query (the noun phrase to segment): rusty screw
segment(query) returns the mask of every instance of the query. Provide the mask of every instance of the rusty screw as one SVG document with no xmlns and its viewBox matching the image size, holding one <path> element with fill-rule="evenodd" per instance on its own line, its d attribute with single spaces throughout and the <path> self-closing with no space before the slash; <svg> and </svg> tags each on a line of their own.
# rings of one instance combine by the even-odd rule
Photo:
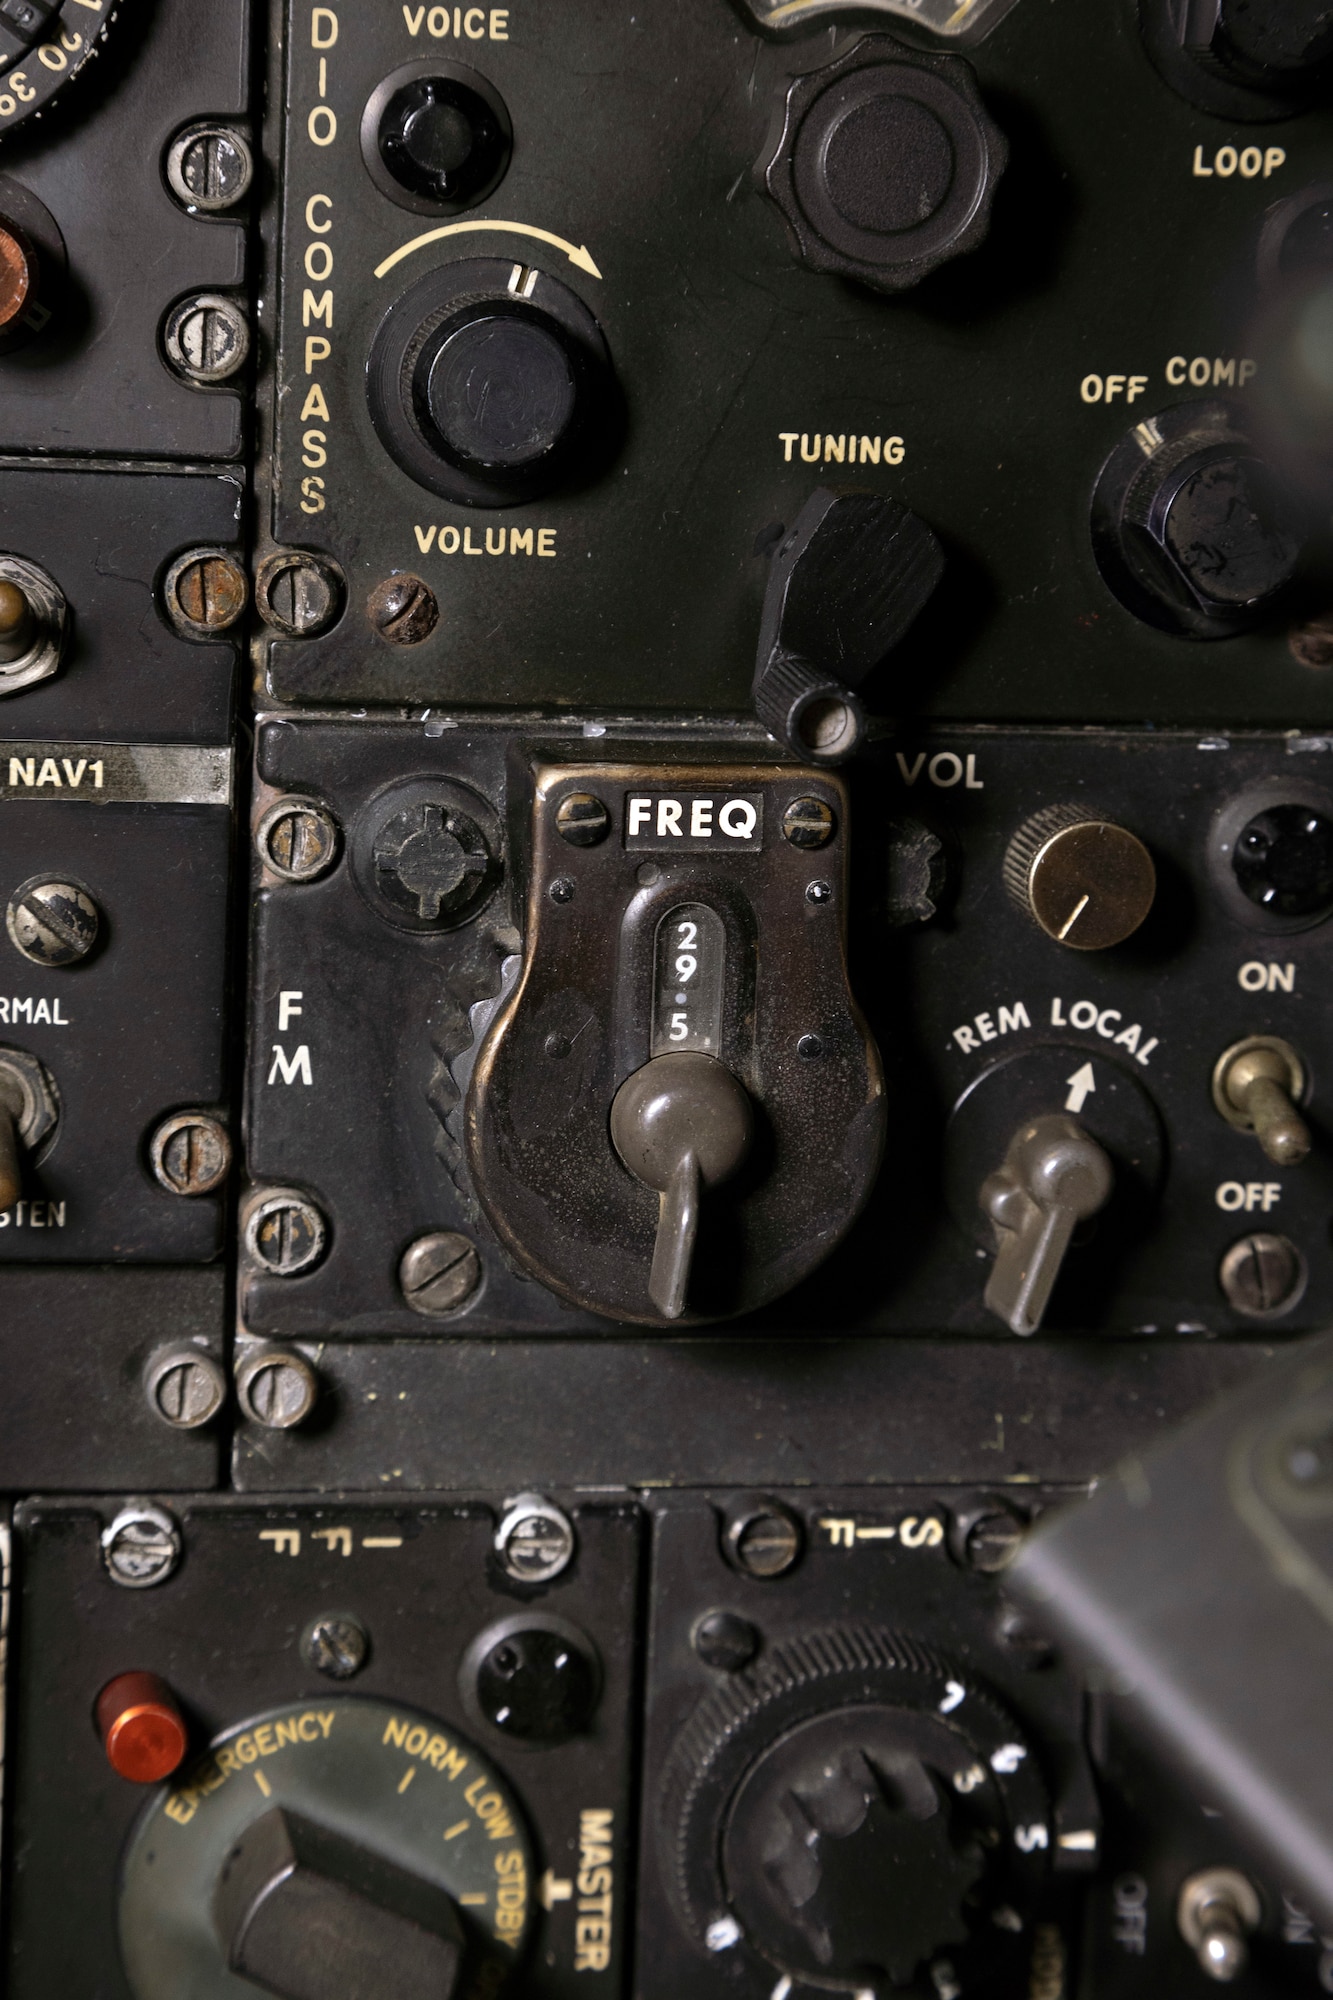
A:
<svg viewBox="0 0 1333 2000">
<path fill-rule="evenodd" d="M 247 576 L 236 558 L 223 549 L 202 548 L 189 551 L 173 562 L 164 579 L 163 592 L 168 614 L 173 622 L 186 636 L 211 638 L 230 629 L 244 612 L 248 593 Z"/>
<path fill-rule="evenodd" d="M 294 1190 L 275 1190 L 262 1197 L 251 1209 L 245 1222 L 244 1243 L 251 1257 L 273 1276 L 294 1276 L 314 1265 L 324 1253 L 328 1233 L 325 1219 L 314 1204 Z"/>
<path fill-rule="evenodd" d="M 765 1499 L 742 1499 L 728 1509 L 725 1517 L 722 1541 L 723 1551 L 731 1565 L 748 1576 L 765 1580 L 779 1577 L 792 1568 L 801 1556 L 803 1539 L 800 1523 L 786 1508 Z"/>
<path fill-rule="evenodd" d="M 38 881 L 25 885 L 12 896 L 6 910 L 6 928 L 12 944 L 29 960 L 44 967 L 64 967 L 85 958 L 97 941 L 101 917 L 95 901 L 78 885 L 63 881 Z"/>
<path fill-rule="evenodd" d="M 418 1238 L 403 1255 L 399 1268 L 399 1280 L 405 1301 L 414 1310 L 428 1317 L 456 1312 L 473 1299 L 481 1284 L 483 1269 L 479 1253 L 469 1238 L 457 1231 L 437 1231 Z"/>
<path fill-rule="evenodd" d="M 256 582 L 256 600 L 262 617 L 271 626 L 288 637 L 314 637 L 332 624 L 341 607 L 341 590 L 338 576 L 328 564 L 304 551 L 287 550 L 272 555 L 261 565 Z"/>
<path fill-rule="evenodd" d="M 103 1531 L 101 1539 L 102 1556 L 112 1580 L 123 1587 L 134 1589 L 150 1588 L 167 1580 L 179 1564 L 184 1549 L 180 1526 L 167 1511 L 147 1502 L 133 1501 L 127 1504 Z"/>
<path fill-rule="evenodd" d="M 353 1677 L 364 1664 L 369 1654 L 369 1636 L 363 1624 L 350 1613 L 319 1615 L 307 1625 L 300 1641 L 302 1656 L 311 1668 L 332 1679 L 343 1680 Z"/>
<path fill-rule="evenodd" d="M 1327 612 L 1291 629 L 1288 638 L 1289 648 L 1297 663 L 1310 669 L 1322 669 L 1333 665 L 1333 612 Z"/>
<path fill-rule="evenodd" d="M 157 1128 L 150 1141 L 150 1165 L 159 1184 L 173 1194 L 192 1197 L 215 1192 L 225 1179 L 231 1163 L 231 1145 L 225 1125 L 216 1117 L 206 1112 L 188 1111 L 170 1117 Z"/>
<path fill-rule="evenodd" d="M 214 123 L 196 123 L 179 133 L 169 148 L 165 165 L 166 177 L 172 193 L 189 210 L 207 213 L 219 212 L 240 202 L 248 192 L 253 180 L 253 156 L 245 137 L 234 128 Z"/>
<path fill-rule="evenodd" d="M 831 806 L 825 801 L 810 795 L 793 800 L 782 815 L 782 831 L 786 840 L 798 849 L 811 850 L 825 846 L 836 831 L 836 818 Z"/>
<path fill-rule="evenodd" d="M 1251 1318 L 1273 1318 L 1291 1309 L 1303 1293 L 1306 1280 L 1305 1263 L 1297 1247 L 1283 1235 L 1256 1231 L 1235 1241 L 1224 1254 L 1219 1269 L 1219 1284 L 1232 1309 Z"/>
<path fill-rule="evenodd" d="M 318 1397 L 318 1379 L 308 1360 L 297 1350 L 265 1345 L 248 1353 L 236 1370 L 237 1398 L 246 1417 L 267 1429 L 286 1430 L 298 1426 L 311 1414 Z"/>
<path fill-rule="evenodd" d="M 190 1344 L 160 1349 L 151 1357 L 144 1381 L 150 1409 L 162 1420 L 174 1428 L 188 1430 L 207 1424 L 221 1409 L 226 1397 L 226 1380 L 219 1362 L 205 1350 Z"/>
<path fill-rule="evenodd" d="M 180 301 L 168 314 L 162 338 L 167 361 L 179 375 L 196 386 L 210 386 L 228 381 L 243 367 L 249 353 L 250 337 L 244 310 L 238 301 L 220 294 L 200 293 Z"/>
<path fill-rule="evenodd" d="M 577 847 L 589 847 L 599 844 L 610 832 L 611 816 L 605 804 L 592 793 L 573 792 L 561 799 L 556 811 L 556 830 L 566 842 Z"/>
<path fill-rule="evenodd" d="M 433 591 L 418 576 L 403 573 L 387 578 L 372 591 L 367 603 L 367 615 L 372 628 L 386 641 L 395 645 L 414 645 L 426 639 L 435 628 L 439 615 L 438 601 Z"/>
<path fill-rule="evenodd" d="M 329 812 L 315 801 L 294 796 L 282 797 L 263 814 L 256 832 L 256 845 L 265 864 L 286 881 L 309 882 L 323 874 L 334 861 L 338 843 L 338 825 Z"/>
</svg>

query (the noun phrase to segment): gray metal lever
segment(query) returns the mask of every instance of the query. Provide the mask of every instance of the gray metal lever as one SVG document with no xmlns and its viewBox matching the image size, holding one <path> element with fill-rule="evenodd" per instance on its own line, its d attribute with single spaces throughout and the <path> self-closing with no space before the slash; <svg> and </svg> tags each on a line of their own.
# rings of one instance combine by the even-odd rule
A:
<svg viewBox="0 0 1333 2000">
<path fill-rule="evenodd" d="M 677 1319 L 684 1312 L 703 1189 L 726 1179 L 741 1163 L 750 1147 L 753 1123 L 750 1102 L 743 1087 L 719 1060 L 701 1053 L 683 1052 L 658 1056 L 627 1078 L 616 1093 L 610 1116 L 611 1135 L 620 1158 L 630 1172 L 660 1194 L 659 1217 L 648 1289 L 651 1301 L 664 1318 Z"/>
<path fill-rule="evenodd" d="M 1003 1165 L 982 1184 L 979 1202 L 996 1230 L 997 1255 L 984 1296 L 986 1305 L 1017 1334 L 1030 1335 L 1039 1329 L 1076 1226 L 1103 1208 L 1113 1188 L 1113 1170 L 1106 1152 L 1070 1115 L 1055 1113 L 1037 1117 L 1019 1128 L 1010 1142 Z"/>
</svg>

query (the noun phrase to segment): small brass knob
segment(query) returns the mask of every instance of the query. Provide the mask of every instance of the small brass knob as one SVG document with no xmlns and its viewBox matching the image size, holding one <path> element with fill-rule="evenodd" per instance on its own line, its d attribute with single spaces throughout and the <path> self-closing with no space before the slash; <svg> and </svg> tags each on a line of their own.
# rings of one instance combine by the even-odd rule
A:
<svg viewBox="0 0 1333 2000">
<path fill-rule="evenodd" d="M 1140 927 L 1152 908 L 1156 887 L 1155 867 L 1147 848 L 1133 833 L 1087 809 L 1068 805 L 1046 808 L 1023 823 L 1011 840 L 1003 865 L 1005 883 L 1012 897 L 1052 939 L 1077 950 L 1100 950 L 1119 944 Z"/>
</svg>

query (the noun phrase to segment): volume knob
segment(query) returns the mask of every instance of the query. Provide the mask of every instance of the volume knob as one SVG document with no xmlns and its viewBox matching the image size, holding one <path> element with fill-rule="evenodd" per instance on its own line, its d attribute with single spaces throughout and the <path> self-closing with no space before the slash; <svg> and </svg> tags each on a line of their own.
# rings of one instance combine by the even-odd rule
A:
<svg viewBox="0 0 1333 2000">
<path fill-rule="evenodd" d="M 1043 810 L 1023 823 L 1011 840 L 1003 863 L 1004 880 L 1012 897 L 1052 939 L 1077 950 L 1099 950 L 1119 944 L 1139 928 L 1153 906 L 1156 884 L 1155 867 L 1147 848 L 1132 832 L 1084 807 L 1059 805 Z"/>
</svg>

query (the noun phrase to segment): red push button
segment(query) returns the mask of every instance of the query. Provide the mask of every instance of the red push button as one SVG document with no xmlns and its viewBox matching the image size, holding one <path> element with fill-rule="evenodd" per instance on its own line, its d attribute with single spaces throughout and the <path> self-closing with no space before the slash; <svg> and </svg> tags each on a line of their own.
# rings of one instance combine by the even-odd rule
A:
<svg viewBox="0 0 1333 2000">
<path fill-rule="evenodd" d="M 135 1783 L 154 1784 L 166 1779 L 179 1767 L 188 1747 L 186 1726 L 170 1689 L 158 1676 L 145 1672 L 128 1672 L 113 1679 L 99 1694 L 96 1706 L 96 1719 L 111 1767 L 122 1777 Z"/>
</svg>

